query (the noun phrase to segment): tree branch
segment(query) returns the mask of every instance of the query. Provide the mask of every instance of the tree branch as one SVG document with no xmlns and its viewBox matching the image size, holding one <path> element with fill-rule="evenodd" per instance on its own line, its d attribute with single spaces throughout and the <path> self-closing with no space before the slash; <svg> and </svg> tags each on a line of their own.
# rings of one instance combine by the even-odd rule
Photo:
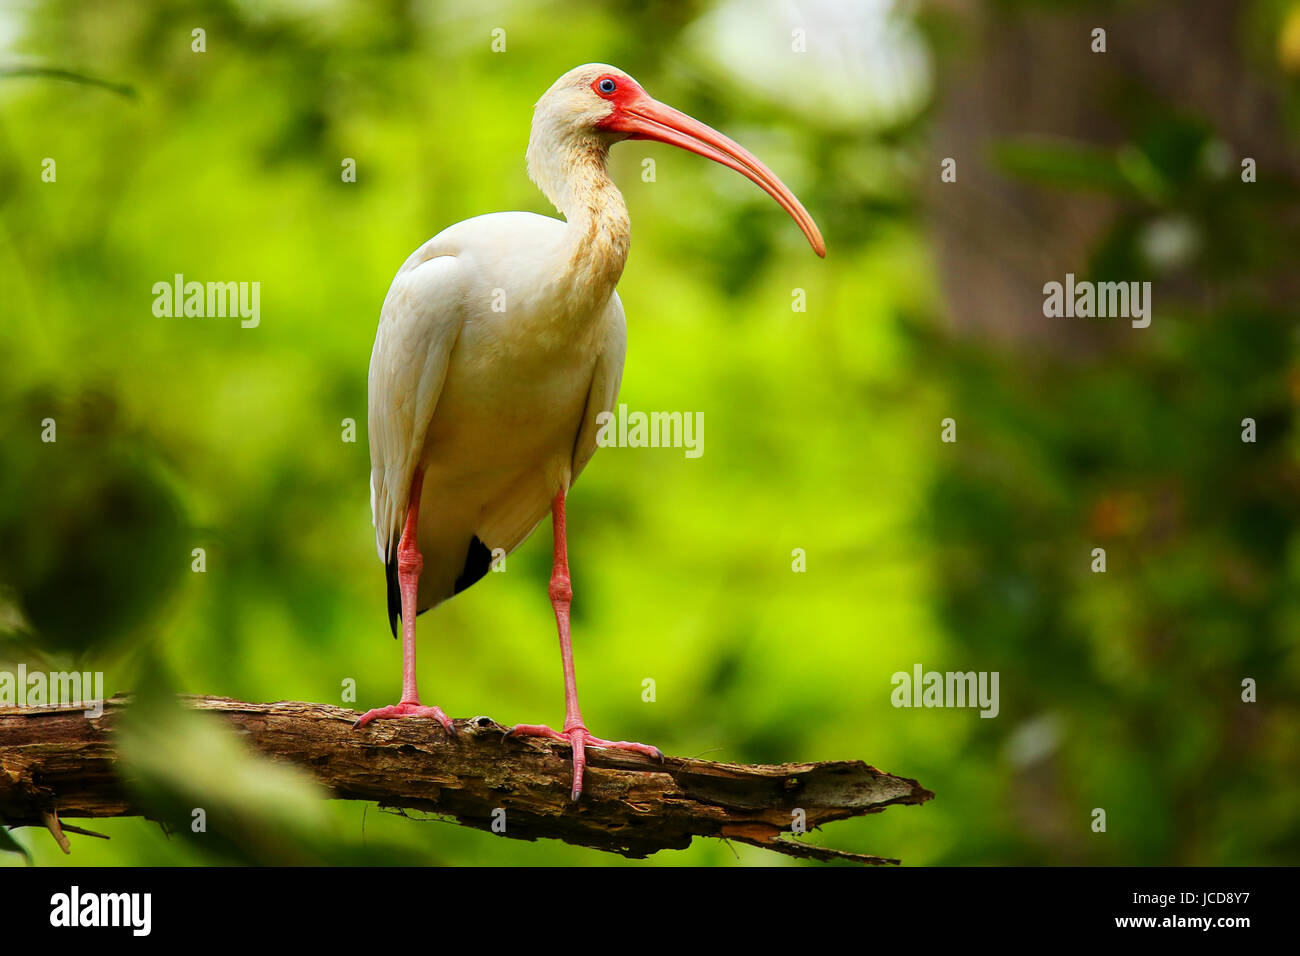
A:
<svg viewBox="0 0 1300 956">
<path fill-rule="evenodd" d="M 449 817 L 463 825 L 489 831 L 504 808 L 508 837 L 529 840 L 548 837 L 633 857 L 687 847 L 696 836 L 726 838 L 806 859 L 897 864 L 899 860 L 841 851 L 784 838 L 800 809 L 808 830 L 836 820 L 879 812 L 889 805 L 922 803 L 934 795 L 913 780 L 890 775 L 859 761 L 766 765 L 741 765 L 674 757 L 662 761 L 618 751 L 590 750 L 584 795 L 577 805 L 569 801 L 571 758 L 566 745 L 539 738 L 506 738 L 504 728 L 485 716 L 454 722 L 459 735 L 453 740 L 431 721 L 419 719 L 382 721 L 354 731 L 355 712 L 334 706 L 296 702 L 256 704 L 215 697 L 187 697 L 190 706 L 222 716 L 262 755 L 307 769 L 338 798 L 377 802 L 382 807 L 422 810 Z M 50 826 L 50 818 L 148 815 L 133 805 L 116 772 L 114 723 L 129 702 L 117 698 L 106 703 L 102 718 L 86 718 L 80 707 L 0 709 L 0 818 L 12 826 Z"/>
<path fill-rule="evenodd" d="M 129 84 L 115 82 L 70 70 L 59 68 L 32 66 L 16 66 L 14 67 L 0 67 L 0 78 L 13 78 L 30 77 L 60 80 L 88 86 L 98 87 L 128 98 L 134 99 L 137 95 L 136 89 Z"/>
</svg>

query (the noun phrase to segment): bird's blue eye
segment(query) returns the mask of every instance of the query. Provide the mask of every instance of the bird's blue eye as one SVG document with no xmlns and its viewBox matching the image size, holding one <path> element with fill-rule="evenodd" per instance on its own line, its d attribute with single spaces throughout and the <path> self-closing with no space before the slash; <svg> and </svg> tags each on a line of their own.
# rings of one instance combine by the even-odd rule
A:
<svg viewBox="0 0 1300 956">
<path fill-rule="evenodd" d="M 616 84 L 614 80 L 610 78 L 604 78 L 599 83 L 599 87 L 600 91 L 607 94 L 614 92 L 616 88 Z"/>
</svg>

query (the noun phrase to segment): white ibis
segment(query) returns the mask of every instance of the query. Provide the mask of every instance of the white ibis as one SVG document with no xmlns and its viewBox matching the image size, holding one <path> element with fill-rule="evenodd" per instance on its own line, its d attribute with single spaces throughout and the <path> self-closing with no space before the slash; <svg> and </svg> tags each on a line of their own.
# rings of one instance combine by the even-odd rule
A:
<svg viewBox="0 0 1300 956">
<path fill-rule="evenodd" d="M 549 592 L 557 622 L 564 676 L 566 718 L 559 732 L 543 725 L 517 725 L 511 734 L 544 736 L 567 742 L 572 750 L 574 801 L 581 794 L 587 747 L 623 749 L 662 758 L 657 747 L 602 739 L 588 733 L 578 703 L 569 617 L 572 596 L 565 536 L 565 495 L 596 449 L 597 414 L 613 409 L 622 374 L 626 337 L 623 308 L 615 291 L 629 248 L 629 220 L 624 200 L 606 172 L 608 149 L 622 139 L 651 139 L 680 147 L 732 168 L 760 186 L 792 216 L 820 257 L 826 253 L 820 233 L 804 207 L 768 168 L 727 136 L 651 98 L 628 74 L 604 64 L 588 64 L 571 70 L 554 83 L 535 107 L 527 155 L 528 175 L 564 217 L 564 221 L 521 211 L 482 215 L 451 226 L 420 246 L 400 268 L 384 301 L 369 369 L 369 421 L 372 509 L 379 556 L 386 563 L 390 627 L 402 621 L 403 681 L 400 703 L 370 711 L 357 720 L 358 728 L 380 718 L 432 717 L 454 734 L 451 722 L 439 707 L 421 705 L 416 684 L 416 616 L 476 583 L 489 569 L 495 549 L 510 553 L 551 511 L 555 546 Z"/>
</svg>

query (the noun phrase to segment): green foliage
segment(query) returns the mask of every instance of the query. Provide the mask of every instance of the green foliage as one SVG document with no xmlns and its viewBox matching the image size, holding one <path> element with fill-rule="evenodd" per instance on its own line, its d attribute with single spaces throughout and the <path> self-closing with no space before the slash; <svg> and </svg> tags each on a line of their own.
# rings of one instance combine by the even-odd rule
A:
<svg viewBox="0 0 1300 956">
<path fill-rule="evenodd" d="M 0 824 L 0 853 L 11 853 L 22 857 L 23 861 L 29 865 L 33 862 L 30 852 L 20 843 L 16 840 L 10 828 Z"/>
<path fill-rule="evenodd" d="M 493 5 L 343 3 L 328 5 L 48 0 L 17 15 L 13 55 L 132 86 L 137 96 L 50 77 L 0 75 L 0 660 L 104 669 L 108 691 L 142 695 L 123 753 L 141 795 L 173 833 L 141 819 L 95 822 L 111 841 L 72 838 L 71 858 L 37 830 L 19 834 L 38 865 L 411 862 L 624 865 L 627 860 L 553 843 L 531 844 L 322 799 L 308 779 L 251 755 L 223 727 L 167 703 L 173 691 L 337 703 L 355 680 L 361 709 L 393 702 L 400 673 L 369 523 L 365 375 L 380 302 L 398 265 L 425 238 L 460 219 L 503 208 L 552 213 L 523 173 L 531 105 L 558 74 L 588 59 L 623 65 L 657 96 L 735 135 L 780 173 L 822 224 L 830 255 L 817 261 L 789 220 L 753 186 L 697 157 L 640 142 L 617 145 L 611 166 L 631 209 L 635 244 L 620 289 L 629 319 L 629 355 L 620 398 L 634 409 L 703 411 L 707 451 L 602 449 L 574 489 L 569 515 L 578 680 L 592 733 L 655 743 L 669 752 L 748 762 L 859 757 L 935 789 L 939 798 L 809 836 L 849 849 L 903 856 L 908 863 L 1294 863 L 1300 840 L 1297 741 L 1296 353 L 1294 301 L 1276 295 L 1295 256 L 1294 185 L 1269 172 L 1243 190 L 1209 120 L 1132 89 L 1105 107 L 1124 134 L 1109 146 L 1016 134 L 988 147 L 992 169 L 1010 182 L 1111 201 L 1113 211 L 1078 274 L 1162 282 L 1162 315 L 1135 348 L 1050 356 L 946 334 L 917 172 L 929 114 L 886 129 L 837 130 L 817 113 L 713 88 L 677 45 L 705 4 Z M 452 715 L 555 723 L 563 703 L 547 586 L 550 529 L 544 524 L 507 567 L 420 621 L 421 690 Z M 1001 672 L 1002 713 L 892 707 L 891 674 L 925 668 Z M 261 282 L 261 324 L 154 316 L 152 285 L 186 279 Z M 653 865 L 778 863 L 760 851 L 713 842 L 653 858 Z M 937 422 L 960 408 L 960 442 L 941 445 Z M 1110 833 L 1093 840 L 1088 814 L 1107 807 Z M 1241 678 L 1260 680 L 1260 704 L 1240 703 Z M 491 53 L 490 29 L 506 25 L 510 52 Z M 1091 548 L 1107 548 L 1108 573 L 1089 572 Z M 1246 413 L 1258 420 L 1258 443 L 1239 441 Z M 207 30 L 207 53 L 191 53 L 191 29 Z M 58 442 L 40 441 L 45 418 L 58 420 Z M 193 808 L 207 809 L 207 832 L 190 829 Z M 656 183 L 640 180 L 646 156 L 658 161 Z M 57 182 L 40 180 L 45 157 L 57 160 Z M 808 312 L 790 311 L 794 288 L 806 291 Z M 791 572 L 794 548 L 807 552 L 807 573 Z M 339 176 L 346 157 L 357 160 L 355 184 Z"/>
</svg>

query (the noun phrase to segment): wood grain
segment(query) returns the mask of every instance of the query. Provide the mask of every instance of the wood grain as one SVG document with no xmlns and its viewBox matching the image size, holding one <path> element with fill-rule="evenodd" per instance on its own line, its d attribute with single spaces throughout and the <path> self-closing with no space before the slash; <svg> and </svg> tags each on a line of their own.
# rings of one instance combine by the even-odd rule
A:
<svg viewBox="0 0 1300 956">
<path fill-rule="evenodd" d="M 505 728 L 486 717 L 454 721 L 458 736 L 451 738 L 434 722 L 421 719 L 382 721 L 354 731 L 355 712 L 339 707 L 301 702 L 247 703 L 220 697 L 186 697 L 189 706 L 222 716 L 262 755 L 307 769 L 339 799 L 373 801 L 382 807 L 426 811 L 486 831 L 504 809 L 508 837 L 529 840 L 549 838 L 633 857 L 687 847 L 695 837 L 726 838 L 800 858 L 878 864 L 900 862 L 896 859 L 835 850 L 788 837 L 799 809 L 808 831 L 834 821 L 881 811 L 895 804 L 919 804 L 934 796 L 915 781 L 888 774 L 858 760 L 754 766 L 667 756 L 663 761 L 617 751 L 590 750 L 585 790 L 577 805 L 569 800 L 571 765 L 567 745 L 539 738 L 508 738 Z M 149 815 L 132 802 L 118 775 L 113 726 L 130 701 L 113 699 L 96 720 L 73 708 L 0 709 L 0 817 L 11 826 L 46 826 L 52 810 L 61 818 Z"/>
</svg>

